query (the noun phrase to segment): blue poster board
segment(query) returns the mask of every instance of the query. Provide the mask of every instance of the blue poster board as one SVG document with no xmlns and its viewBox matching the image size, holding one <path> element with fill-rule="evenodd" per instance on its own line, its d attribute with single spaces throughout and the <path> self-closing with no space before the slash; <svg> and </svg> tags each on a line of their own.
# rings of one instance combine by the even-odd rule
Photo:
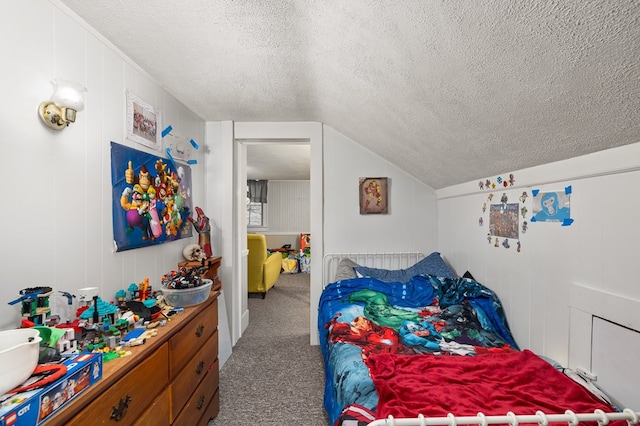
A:
<svg viewBox="0 0 640 426">
<path fill-rule="evenodd" d="M 111 142 L 112 203 L 114 242 L 116 252 L 154 245 L 192 236 L 191 223 L 188 219 L 192 212 L 191 185 L 191 167 L 122 145 Z"/>
</svg>

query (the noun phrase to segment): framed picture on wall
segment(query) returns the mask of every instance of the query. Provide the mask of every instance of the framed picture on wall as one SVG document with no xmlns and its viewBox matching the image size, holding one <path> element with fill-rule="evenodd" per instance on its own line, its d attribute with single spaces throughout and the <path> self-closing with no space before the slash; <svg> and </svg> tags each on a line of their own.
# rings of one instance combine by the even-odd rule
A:
<svg viewBox="0 0 640 426">
<path fill-rule="evenodd" d="M 360 214 L 384 214 L 388 213 L 388 178 L 384 177 L 361 177 L 359 180 L 359 196 Z"/>
<path fill-rule="evenodd" d="M 161 125 L 160 114 L 155 108 L 131 92 L 127 90 L 127 139 L 154 149 L 158 151 L 162 149 Z"/>
</svg>

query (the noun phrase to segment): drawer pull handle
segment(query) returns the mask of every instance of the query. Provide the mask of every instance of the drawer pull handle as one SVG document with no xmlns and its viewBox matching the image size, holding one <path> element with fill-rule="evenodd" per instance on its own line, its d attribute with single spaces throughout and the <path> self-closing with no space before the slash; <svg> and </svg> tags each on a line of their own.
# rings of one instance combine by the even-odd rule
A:
<svg viewBox="0 0 640 426">
<path fill-rule="evenodd" d="M 203 395 L 201 395 L 198 401 L 197 408 L 199 410 L 203 407 L 205 400 L 205 396 Z"/>
<path fill-rule="evenodd" d="M 117 407 L 112 407 L 112 411 L 110 419 L 118 422 L 123 419 L 127 412 L 128 407 L 132 399 L 127 393 L 126 397 L 120 399 Z"/>
<path fill-rule="evenodd" d="M 200 361 L 196 369 L 196 373 L 199 375 L 201 374 L 204 368 L 204 361 Z"/>
<path fill-rule="evenodd" d="M 201 324 L 199 324 L 196 330 L 196 333 L 195 333 L 197 337 L 201 337 L 203 334 L 204 330 L 204 326 Z"/>
</svg>

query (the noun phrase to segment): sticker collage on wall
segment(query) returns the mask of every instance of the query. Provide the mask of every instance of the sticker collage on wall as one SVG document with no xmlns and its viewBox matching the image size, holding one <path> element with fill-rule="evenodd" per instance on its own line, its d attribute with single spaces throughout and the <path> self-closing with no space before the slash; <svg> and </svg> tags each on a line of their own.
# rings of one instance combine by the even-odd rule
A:
<svg viewBox="0 0 640 426">
<path fill-rule="evenodd" d="M 497 248 L 502 247 L 509 250 L 514 243 L 518 254 L 522 249 L 521 236 L 527 233 L 530 223 L 545 222 L 558 222 L 563 226 L 570 226 L 574 221 L 570 216 L 570 198 L 572 190 L 572 186 L 567 186 L 564 190 L 543 192 L 537 189 L 532 189 L 530 195 L 525 189 L 517 200 L 509 200 L 507 192 L 503 192 L 498 199 L 493 192 L 513 187 L 515 183 L 514 174 L 509 174 L 508 178 L 498 177 L 493 181 L 489 179 L 479 181 L 479 189 L 485 192 L 489 191 L 487 198 L 482 203 L 482 214 L 477 222 L 481 228 L 485 225 L 487 212 L 489 229 L 486 235 L 487 242 Z M 531 217 L 527 206 L 529 197 L 531 200 Z"/>
</svg>

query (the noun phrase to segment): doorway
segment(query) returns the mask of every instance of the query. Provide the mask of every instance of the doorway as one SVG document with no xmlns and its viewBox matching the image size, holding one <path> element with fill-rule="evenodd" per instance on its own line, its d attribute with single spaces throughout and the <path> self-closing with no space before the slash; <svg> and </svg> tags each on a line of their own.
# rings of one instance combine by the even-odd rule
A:
<svg viewBox="0 0 640 426">
<path fill-rule="evenodd" d="M 282 262 L 283 273 L 309 272 L 306 267 L 308 258 L 299 258 L 299 249 L 306 249 L 301 243 L 301 235 L 310 233 L 310 145 L 308 141 L 282 141 L 256 142 L 244 142 L 246 150 L 247 190 L 247 233 L 263 234 L 266 238 L 267 248 L 271 251 L 280 251 L 281 256 L 288 259 Z M 249 258 L 254 255 L 250 251 Z"/>
<path fill-rule="evenodd" d="M 321 280 L 323 250 L 322 245 L 323 226 L 322 199 L 323 190 L 322 165 L 322 123 L 234 123 L 234 192 L 233 258 L 234 292 L 234 299 L 232 317 L 232 333 L 239 333 L 232 338 L 235 343 L 249 324 L 248 297 L 246 281 L 246 258 L 247 254 L 246 241 L 247 228 L 246 221 L 247 148 L 254 145 L 258 146 L 295 145 L 305 144 L 309 146 L 310 154 L 309 166 L 310 172 L 310 188 L 309 192 L 310 210 L 310 231 L 313 237 L 313 258 L 319 260 L 311 263 L 311 279 L 310 304 L 317 305 L 322 285 Z M 317 313 L 314 309 L 310 309 L 312 314 L 310 320 L 311 344 L 318 344 L 316 325 Z"/>
</svg>

